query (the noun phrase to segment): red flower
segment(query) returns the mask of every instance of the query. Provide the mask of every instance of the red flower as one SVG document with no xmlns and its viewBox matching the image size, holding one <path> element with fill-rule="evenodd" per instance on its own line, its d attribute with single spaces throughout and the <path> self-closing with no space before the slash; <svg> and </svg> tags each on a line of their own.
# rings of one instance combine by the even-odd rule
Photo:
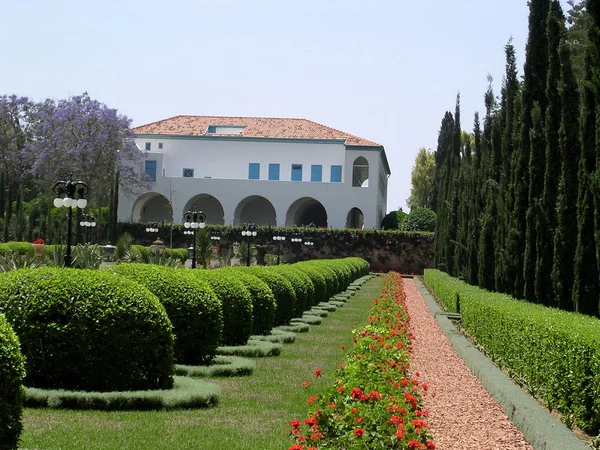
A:
<svg viewBox="0 0 600 450">
<path fill-rule="evenodd" d="M 292 445 L 288 450 L 303 450 L 303 446 L 298 444 L 294 444 L 296 445 Z"/>
<path fill-rule="evenodd" d="M 44 240 L 40 238 L 36 239 L 33 243 L 34 244 L 45 244 Z"/>
<path fill-rule="evenodd" d="M 340 386 L 337 388 L 337 392 L 339 393 L 343 393 L 345 389 L 345 387 L 344 386 Z"/>
<path fill-rule="evenodd" d="M 313 417 L 310 417 L 306 419 L 304 423 L 306 425 L 312 426 L 317 424 L 317 419 Z"/>
<path fill-rule="evenodd" d="M 353 388 L 351 391 L 351 397 L 356 400 L 360 399 L 363 394 L 362 390 L 359 388 Z"/>
<path fill-rule="evenodd" d="M 436 446 L 435 445 L 432 441 L 427 441 L 426 445 L 427 449 L 431 450 L 435 450 Z"/>
<path fill-rule="evenodd" d="M 308 405 L 310 405 L 316 400 L 317 400 L 318 397 L 316 395 L 312 395 L 314 396 L 309 397 L 308 401 Z"/>
<path fill-rule="evenodd" d="M 416 440 L 412 440 L 408 442 L 409 449 L 417 449 L 421 450 L 425 449 L 425 446 L 417 441 Z"/>
<path fill-rule="evenodd" d="M 364 433 L 364 430 L 362 428 L 358 428 L 353 431 L 354 435 L 358 437 L 362 437 Z"/>
<path fill-rule="evenodd" d="M 340 348 L 343 350 L 345 349 L 345 345 L 343 344 L 339 346 L 341 347 Z"/>
<path fill-rule="evenodd" d="M 363 421 L 363 417 L 355 417 L 353 420 L 354 422 L 359 423 Z"/>
<path fill-rule="evenodd" d="M 294 420 L 290 421 L 290 426 L 293 428 L 299 428 L 301 424 L 302 423 L 298 420 Z"/>
<path fill-rule="evenodd" d="M 398 440 L 403 439 L 405 438 L 404 431 L 402 428 L 398 428 L 396 432 L 396 436 Z"/>
<path fill-rule="evenodd" d="M 315 369 L 314 373 L 316 377 L 321 377 L 322 373 L 321 369 L 317 369 L 319 368 Z"/>
<path fill-rule="evenodd" d="M 395 415 L 393 415 L 389 420 L 390 423 L 396 426 L 397 426 L 400 424 L 404 424 L 404 420 L 401 416 Z"/>
<path fill-rule="evenodd" d="M 309 380 L 305 380 L 302 384 L 301 382 L 301 386 L 305 388 L 306 388 L 310 385 L 310 381 Z"/>
<path fill-rule="evenodd" d="M 315 440 L 319 440 L 325 437 L 324 436 L 324 435 L 318 431 L 310 436 L 310 440 L 317 441 Z"/>
</svg>

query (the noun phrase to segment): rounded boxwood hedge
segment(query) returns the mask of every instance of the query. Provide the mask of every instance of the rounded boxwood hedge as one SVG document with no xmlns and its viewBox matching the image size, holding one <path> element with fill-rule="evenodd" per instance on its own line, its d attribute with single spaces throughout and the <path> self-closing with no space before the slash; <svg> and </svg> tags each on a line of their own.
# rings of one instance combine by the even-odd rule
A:
<svg viewBox="0 0 600 450">
<path fill-rule="evenodd" d="M 296 273 L 296 270 L 285 266 L 270 266 L 265 268 L 265 269 L 281 275 L 289 281 L 295 292 L 296 298 L 294 314 L 294 317 L 298 317 L 302 315 L 305 310 L 308 309 L 308 289 L 303 278 Z"/>
<path fill-rule="evenodd" d="M 282 275 L 269 270 L 265 267 L 254 266 L 241 269 L 248 272 L 265 282 L 271 290 L 276 300 L 277 305 L 274 323 L 275 326 L 288 324 L 295 314 L 296 294 L 294 289 L 289 281 Z"/>
<path fill-rule="evenodd" d="M 3 314 L 0 314 L 0 434 L 0 449 L 16 449 L 19 441 L 22 428 L 21 418 L 23 397 L 22 384 L 25 375 L 23 355 L 20 350 L 19 340 Z"/>
<path fill-rule="evenodd" d="M 12 253 L 16 253 L 22 255 L 34 256 L 34 249 L 32 243 L 27 242 L 11 241 L 4 243 L 0 243 L 0 255 L 8 255 Z"/>
<path fill-rule="evenodd" d="M 24 269 L 7 273 L 0 277 L 0 312 L 4 312 L 19 338 L 26 361 L 26 385 L 30 387 L 92 391 L 107 391 L 167 389 L 172 387 L 174 370 L 172 325 L 164 308 L 155 295 L 139 284 L 124 277 L 104 271 L 73 269 L 42 268 L 38 269 Z"/>
<path fill-rule="evenodd" d="M 137 263 L 133 264 L 121 264 L 108 268 L 113 272 L 123 275 L 138 282 L 150 290 L 164 306 L 172 323 L 175 336 L 174 356 L 177 363 L 191 365 L 200 364 L 210 364 L 216 354 L 216 350 L 220 342 L 223 326 L 222 307 L 221 303 L 208 283 L 192 275 L 187 270 L 175 269 L 157 265 Z"/>
<path fill-rule="evenodd" d="M 340 277 L 338 272 L 333 269 L 325 260 L 314 260 L 301 263 L 315 268 L 321 272 L 326 279 L 327 287 L 327 298 L 331 298 L 338 293 L 341 292 L 340 283 Z"/>
<path fill-rule="evenodd" d="M 269 334 L 274 325 L 275 314 L 277 307 L 276 299 L 268 285 L 258 277 L 242 269 L 236 268 L 225 268 L 219 270 L 229 271 L 242 282 L 249 291 L 252 297 L 253 312 L 252 327 L 252 334 L 261 335 Z"/>
<path fill-rule="evenodd" d="M 313 284 L 314 288 L 314 292 L 313 305 L 326 301 L 330 298 L 327 295 L 327 283 L 326 278 L 323 274 L 322 271 L 317 268 L 309 263 L 301 262 L 302 263 L 297 263 L 291 266 L 306 274 L 311 280 Z"/>
<path fill-rule="evenodd" d="M 232 346 L 246 344 L 252 332 L 252 298 L 249 291 L 240 280 L 238 280 L 234 274 L 229 271 L 217 269 L 213 270 L 197 269 L 189 272 L 208 282 L 221 302 L 223 315 L 223 331 L 221 344 Z"/>
</svg>

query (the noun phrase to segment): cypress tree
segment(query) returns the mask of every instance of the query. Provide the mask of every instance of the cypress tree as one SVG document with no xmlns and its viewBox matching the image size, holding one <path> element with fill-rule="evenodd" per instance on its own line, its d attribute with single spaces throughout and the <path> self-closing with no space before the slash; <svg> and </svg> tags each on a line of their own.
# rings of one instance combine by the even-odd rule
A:
<svg viewBox="0 0 600 450">
<path fill-rule="evenodd" d="M 514 238 L 516 263 L 515 272 L 516 276 L 513 291 L 517 297 L 523 297 L 525 286 L 525 272 L 534 277 L 534 271 L 526 271 L 524 267 L 525 260 L 524 256 L 527 243 L 527 213 L 529 206 L 529 169 L 531 146 L 531 133 L 533 126 L 532 112 L 536 101 L 539 106 L 541 124 L 545 123 L 543 115 L 546 108 L 545 90 L 548 64 L 546 30 L 547 18 L 551 0 L 531 0 L 529 4 L 529 30 L 524 69 L 524 78 L 521 105 L 521 127 L 519 151 L 516 160 L 513 182 L 514 188 L 514 208 L 513 212 L 515 220 Z M 529 281 L 531 288 L 531 297 L 533 294 L 533 279 Z M 532 267 L 536 267 L 534 259 Z"/>
<path fill-rule="evenodd" d="M 557 225 L 554 236 L 553 268 L 552 273 L 552 287 L 556 306 L 562 309 L 573 310 L 572 291 L 574 278 L 573 265 L 577 243 L 577 221 L 573 219 L 577 216 L 577 193 L 578 189 L 577 176 L 581 150 L 579 117 L 580 109 L 579 102 L 578 83 L 571 65 L 571 56 L 569 46 L 565 43 L 561 43 L 559 53 L 561 64 L 561 80 L 559 86 L 561 98 L 561 123 L 559 131 L 561 168 L 561 174 L 558 187 L 556 212 L 557 216 Z"/>
<path fill-rule="evenodd" d="M 477 259 L 478 255 L 479 233 L 480 226 L 479 221 L 482 207 L 481 186 L 481 177 L 480 173 L 481 165 L 481 131 L 479 117 L 479 113 L 476 112 L 474 117 L 473 138 L 473 147 L 474 151 L 472 159 L 471 182 L 472 185 L 468 217 L 469 217 L 469 229 L 467 241 L 467 256 L 466 279 L 468 283 L 474 285 L 478 284 L 478 263 Z"/>
<path fill-rule="evenodd" d="M 541 196 L 543 192 L 543 178 L 545 170 L 545 144 L 543 118 L 540 105 L 536 103 L 532 111 L 533 126 L 530 139 L 531 146 L 529 170 L 529 204 L 526 215 L 526 240 L 524 266 L 524 272 L 523 274 L 525 282 L 524 293 L 524 298 L 529 301 L 536 301 L 534 288 L 535 274 L 535 270 L 537 259 L 537 230 L 541 227 L 545 225 L 541 212 Z"/>
<path fill-rule="evenodd" d="M 551 286 L 551 278 L 553 259 L 553 237 L 557 223 L 556 213 L 557 193 L 561 169 L 559 130 L 561 123 L 561 102 L 559 90 L 560 68 L 559 46 L 564 36 L 564 16 L 558 0 L 553 0 L 548 18 L 547 28 L 548 50 L 548 69 L 546 90 L 547 104 L 545 123 L 545 138 L 546 142 L 545 169 L 542 195 L 536 228 L 536 260 L 534 290 L 536 300 L 545 305 L 554 304 Z"/>
<path fill-rule="evenodd" d="M 458 191 L 459 185 L 461 140 L 462 134 L 460 119 L 460 94 L 457 95 L 454 119 L 454 124 L 451 153 L 448 160 L 449 164 L 448 177 L 448 189 L 447 196 L 449 203 L 447 211 L 445 215 L 448 221 L 446 252 L 446 259 L 447 273 L 453 276 L 457 276 L 454 260 L 457 232 L 457 214 L 459 199 L 459 195 Z"/>
<path fill-rule="evenodd" d="M 448 178 L 450 173 L 449 162 L 449 156 L 451 153 L 452 139 L 454 127 L 454 118 L 450 112 L 446 112 L 442 120 L 440 131 L 438 137 L 438 144 L 436 152 L 436 179 L 435 190 L 437 193 L 437 215 L 435 237 L 435 266 L 441 270 L 447 271 L 446 264 L 447 228 L 446 214 L 447 212 L 447 204 Z"/>
<path fill-rule="evenodd" d="M 472 189 L 473 187 L 471 179 L 472 175 L 472 136 L 463 131 L 462 142 L 462 152 L 460 166 L 460 172 L 458 185 L 456 191 L 460 196 L 458 202 L 457 233 L 454 258 L 455 270 L 456 276 L 462 279 L 468 278 L 466 272 L 468 263 L 467 260 L 467 244 L 470 231 L 470 225 L 469 216 L 473 194 Z"/>
<path fill-rule="evenodd" d="M 582 86 L 581 97 L 581 130 L 582 150 L 579 171 L 579 187 L 577 208 L 578 226 L 577 244 L 574 267 L 573 302 L 575 311 L 586 314 L 598 315 L 598 300 L 600 292 L 598 276 L 598 262 L 596 237 L 594 228 L 598 223 L 598 213 L 594 222 L 594 199 L 594 194 L 592 190 L 592 178 L 597 166 L 597 113 L 598 101 L 597 97 L 598 79 L 597 69 L 600 62 L 598 58 L 598 23 L 600 2 L 588 0 L 587 9 L 593 22 L 588 31 L 589 39 L 585 54 L 584 71 L 585 78 Z"/>
<path fill-rule="evenodd" d="M 495 264 L 494 241 L 497 217 L 495 180 L 496 168 L 496 159 L 493 153 L 492 140 L 493 123 L 496 104 L 492 86 L 492 78 L 488 77 L 489 84 L 485 96 L 486 114 L 482 136 L 481 149 L 482 166 L 481 171 L 482 179 L 481 183 L 484 208 L 481 217 L 481 228 L 478 249 L 478 280 L 479 286 L 492 291 L 495 286 Z"/>
</svg>

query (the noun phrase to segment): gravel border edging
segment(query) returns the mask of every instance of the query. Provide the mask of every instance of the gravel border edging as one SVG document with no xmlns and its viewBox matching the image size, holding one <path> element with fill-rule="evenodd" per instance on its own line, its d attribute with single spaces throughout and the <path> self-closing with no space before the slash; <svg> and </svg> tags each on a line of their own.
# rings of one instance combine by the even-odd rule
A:
<svg viewBox="0 0 600 450">
<path fill-rule="evenodd" d="M 533 398 L 527 394 L 468 341 L 444 313 L 424 286 L 420 278 L 415 277 L 414 281 L 425 300 L 427 305 L 440 327 L 448 338 L 454 348 L 469 368 L 490 394 L 504 410 L 507 416 L 533 447 L 537 450 L 589 450 L 588 446 L 579 439 L 561 422 L 553 416 Z"/>
</svg>

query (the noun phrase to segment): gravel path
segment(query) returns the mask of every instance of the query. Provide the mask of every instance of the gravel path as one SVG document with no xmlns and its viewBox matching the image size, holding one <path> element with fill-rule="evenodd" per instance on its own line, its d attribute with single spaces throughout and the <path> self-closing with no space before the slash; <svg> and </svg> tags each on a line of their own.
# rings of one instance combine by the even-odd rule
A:
<svg viewBox="0 0 600 450">
<path fill-rule="evenodd" d="M 429 410 L 428 422 L 437 450 L 501 450 L 532 449 L 523 436 L 508 419 L 502 409 L 470 371 L 461 358 L 457 354 L 430 312 L 421 294 L 412 279 L 404 279 L 407 306 L 413 328 L 414 339 L 412 344 L 411 367 L 414 372 L 420 372 L 420 380 L 428 384 L 428 394 L 424 399 L 424 408 Z"/>
</svg>

